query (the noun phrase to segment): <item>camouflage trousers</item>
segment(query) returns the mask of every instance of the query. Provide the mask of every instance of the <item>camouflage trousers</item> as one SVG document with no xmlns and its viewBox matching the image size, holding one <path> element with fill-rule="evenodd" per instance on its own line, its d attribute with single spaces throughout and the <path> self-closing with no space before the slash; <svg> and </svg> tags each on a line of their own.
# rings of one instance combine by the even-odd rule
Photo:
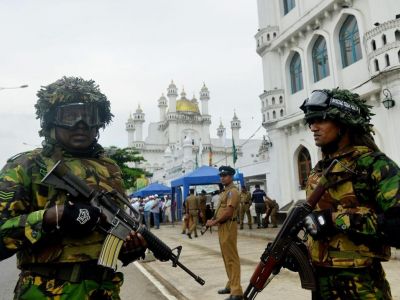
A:
<svg viewBox="0 0 400 300">
<path fill-rule="evenodd" d="M 313 293 L 313 300 L 330 299 L 328 300 L 339 299 L 345 300 L 358 299 L 392 299 L 390 288 L 389 284 L 385 278 L 385 274 L 380 262 L 376 262 L 372 265 L 364 268 L 330 268 L 316 267 L 316 275 L 318 287 L 317 292 Z"/>
<path fill-rule="evenodd" d="M 123 281 L 123 273 L 116 273 L 114 277 L 111 281 L 106 281 L 99 283 L 93 280 L 84 280 L 78 283 L 73 283 L 66 281 L 55 279 L 53 279 L 22 272 L 17 283 L 14 293 L 14 300 L 18 299 L 29 300 L 78 300 L 119 300 L 120 298 L 119 294 Z"/>
</svg>

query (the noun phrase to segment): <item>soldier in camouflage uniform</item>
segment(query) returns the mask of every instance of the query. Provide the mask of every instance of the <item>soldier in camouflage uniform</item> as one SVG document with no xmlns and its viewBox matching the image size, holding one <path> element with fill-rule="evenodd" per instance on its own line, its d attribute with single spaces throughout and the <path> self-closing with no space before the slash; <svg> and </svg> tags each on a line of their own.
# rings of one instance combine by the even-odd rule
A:
<svg viewBox="0 0 400 300">
<path fill-rule="evenodd" d="M 71 202 L 65 192 L 41 183 L 42 179 L 51 169 L 57 161 L 61 160 L 73 173 L 86 181 L 89 186 L 99 190 L 116 190 L 123 194 L 121 174 L 117 165 L 110 159 L 104 156 L 104 151 L 97 141 L 99 129 L 105 127 L 111 120 L 110 103 L 94 82 L 72 77 L 65 77 L 39 90 L 36 108 L 37 116 L 41 121 L 41 130 L 39 134 L 44 137 L 43 148 L 20 154 L 10 159 L 0 173 L 0 260 L 6 259 L 16 253 L 18 267 L 21 271 L 15 290 L 15 299 L 119 299 L 119 291 L 123 281 L 123 274 L 96 265 L 106 234 L 99 230 L 97 225 L 101 219 L 101 212 L 87 203 Z M 131 232 L 119 256 L 125 265 L 143 255 L 145 243 L 142 237 Z"/>
<path fill-rule="evenodd" d="M 380 262 L 390 259 L 390 246 L 400 246 L 400 174 L 398 166 L 380 150 L 373 141 L 370 109 L 358 95 L 345 90 L 334 89 L 314 91 L 301 107 L 305 114 L 305 120 L 314 136 L 315 144 L 322 149 L 323 157 L 312 170 L 307 183 L 307 194 L 311 193 L 318 183 L 324 169 L 328 167 L 332 161 L 337 160 L 332 170 L 327 176 L 329 188 L 320 200 L 314 212 L 306 217 L 304 221 L 305 228 L 311 236 L 308 243 L 310 256 L 315 268 L 318 287 L 313 299 L 391 299 L 391 291 Z"/>
</svg>

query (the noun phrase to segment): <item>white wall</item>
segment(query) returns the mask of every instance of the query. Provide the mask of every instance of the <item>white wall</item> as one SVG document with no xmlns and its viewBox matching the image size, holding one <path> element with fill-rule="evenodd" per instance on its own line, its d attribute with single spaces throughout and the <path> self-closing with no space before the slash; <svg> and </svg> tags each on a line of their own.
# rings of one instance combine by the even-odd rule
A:
<svg viewBox="0 0 400 300">
<path fill-rule="evenodd" d="M 267 181 L 267 191 L 283 205 L 292 200 L 304 199 L 305 193 L 299 187 L 297 164 L 297 155 L 301 145 L 306 147 L 310 153 L 313 166 L 321 157 L 321 152 L 315 145 L 307 126 L 302 125 L 299 107 L 313 90 L 318 89 L 339 87 L 353 90 L 358 93 L 372 105 L 375 115 L 372 120 L 376 130 L 376 141 L 383 151 L 396 162 L 400 163 L 400 139 L 396 138 L 400 127 L 400 71 L 395 69 L 400 67 L 399 55 L 400 41 L 395 40 L 394 33 L 400 26 L 400 20 L 395 20 L 395 14 L 400 13 L 400 1 L 394 0 L 377 1 L 373 0 L 353 0 L 349 8 L 344 8 L 333 0 L 296 0 L 296 7 L 286 15 L 283 15 L 282 0 L 259 0 L 259 23 L 261 28 L 271 25 L 279 25 L 278 36 L 271 43 L 258 46 L 258 52 L 262 59 L 264 82 L 263 89 L 269 93 L 276 87 L 284 90 L 285 116 L 273 122 L 265 123 L 273 145 L 269 150 Z M 338 34 L 343 23 L 349 15 L 354 15 L 357 20 L 361 43 L 362 59 L 344 68 L 342 66 Z M 319 34 L 326 39 L 329 65 L 329 76 L 317 82 L 314 79 L 311 50 Z M 300 55 L 302 63 L 303 83 L 304 89 L 292 94 L 289 71 L 290 61 L 296 51 Z M 384 98 L 381 91 L 385 88 L 389 88 L 397 104 L 388 111 L 381 103 Z M 268 15 L 265 11 L 266 1 L 273 2 L 275 7 L 275 24 L 268 23 Z M 385 66 L 385 53 L 390 57 L 390 66 L 394 71 L 385 75 L 381 73 Z M 379 72 L 373 69 L 374 59 L 378 59 L 380 67 Z M 373 51 L 370 44 L 373 37 L 376 42 L 377 50 Z M 386 35 L 388 44 L 382 45 L 382 33 Z M 264 115 L 270 108 L 264 104 L 263 111 Z M 375 21 L 380 23 L 379 27 L 374 26 Z M 255 38 L 261 38 L 259 33 Z M 266 98 L 265 93 L 262 99 Z"/>
</svg>

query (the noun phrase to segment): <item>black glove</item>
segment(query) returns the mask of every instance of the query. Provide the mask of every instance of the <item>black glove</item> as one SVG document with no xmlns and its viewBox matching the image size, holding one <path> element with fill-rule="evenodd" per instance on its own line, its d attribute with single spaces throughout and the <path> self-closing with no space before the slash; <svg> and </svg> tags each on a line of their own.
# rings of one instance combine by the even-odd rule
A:
<svg viewBox="0 0 400 300">
<path fill-rule="evenodd" d="M 315 211 L 307 215 L 304 219 L 303 224 L 305 229 L 308 234 L 312 236 L 314 240 L 321 239 L 332 235 L 333 231 L 333 226 L 331 210 L 324 210 L 320 211 Z"/>
<path fill-rule="evenodd" d="M 74 203 L 69 201 L 65 201 L 64 208 L 62 216 L 59 222 L 60 230 L 68 234 L 75 236 L 83 236 L 88 234 L 93 231 L 96 226 L 100 220 L 101 212 L 99 208 L 89 205 L 85 203 L 78 202 Z"/>
</svg>

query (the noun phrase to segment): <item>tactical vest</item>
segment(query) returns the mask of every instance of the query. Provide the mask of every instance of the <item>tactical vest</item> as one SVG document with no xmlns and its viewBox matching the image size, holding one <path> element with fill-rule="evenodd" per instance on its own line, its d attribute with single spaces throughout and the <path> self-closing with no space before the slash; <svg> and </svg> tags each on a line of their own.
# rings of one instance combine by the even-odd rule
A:
<svg viewBox="0 0 400 300">
<path fill-rule="evenodd" d="M 349 222 L 346 221 L 348 211 L 369 215 L 379 212 L 379 209 L 373 196 L 374 194 L 370 168 L 378 155 L 366 147 L 353 147 L 352 149 L 334 157 L 340 161 L 327 176 L 330 186 L 318 203 L 316 210 L 320 210 L 331 209 L 337 220 L 335 226 L 349 226 Z M 370 265 L 374 259 L 387 260 L 390 258 L 390 247 L 383 245 L 372 245 L 365 241 L 363 242 L 357 241 L 344 230 L 343 233 L 339 233 L 321 240 L 314 240 L 309 236 L 308 245 L 312 261 L 315 265 L 333 267 L 361 267 Z M 326 167 L 329 162 L 320 161 L 311 172 L 307 184 L 307 196 L 311 193 L 317 185 L 322 174 L 322 170 Z M 368 161 L 369 166 L 359 162 Z M 338 224 L 343 221 L 342 225 Z"/>
<path fill-rule="evenodd" d="M 105 234 L 96 230 L 89 235 L 82 238 L 77 238 L 57 235 L 55 232 L 50 238 L 46 236 L 32 247 L 26 250 L 22 250 L 17 253 L 18 262 L 18 266 L 34 263 L 50 263 L 79 262 L 91 260 L 96 260 L 99 256 L 105 238 Z M 65 154 L 63 157 L 64 162 L 69 168 L 73 174 L 85 180 L 88 185 L 94 189 L 110 191 L 114 189 L 123 194 L 122 180 L 119 168 L 114 161 L 105 157 L 89 158 L 85 158 L 69 157 Z M 42 178 L 54 166 L 55 162 L 52 158 L 46 157 L 36 153 L 31 160 L 31 165 L 26 167 L 31 171 L 30 196 L 32 207 L 32 211 L 45 209 L 57 204 L 63 204 L 67 198 L 66 192 L 56 190 L 51 186 L 47 186 L 41 183 Z"/>
</svg>

